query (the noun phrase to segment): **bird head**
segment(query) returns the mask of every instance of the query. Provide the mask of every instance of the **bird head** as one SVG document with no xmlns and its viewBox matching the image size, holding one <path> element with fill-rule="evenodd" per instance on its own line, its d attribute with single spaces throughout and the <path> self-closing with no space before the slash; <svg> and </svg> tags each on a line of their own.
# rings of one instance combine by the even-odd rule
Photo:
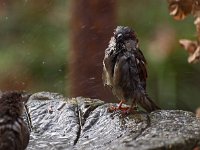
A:
<svg viewBox="0 0 200 150">
<path fill-rule="evenodd" d="M 122 45 L 124 46 L 129 50 L 136 50 L 138 47 L 138 40 L 135 33 L 131 28 L 122 26 L 117 26 L 117 27 L 114 32 L 114 36 L 115 40 L 118 45 Z"/>
</svg>

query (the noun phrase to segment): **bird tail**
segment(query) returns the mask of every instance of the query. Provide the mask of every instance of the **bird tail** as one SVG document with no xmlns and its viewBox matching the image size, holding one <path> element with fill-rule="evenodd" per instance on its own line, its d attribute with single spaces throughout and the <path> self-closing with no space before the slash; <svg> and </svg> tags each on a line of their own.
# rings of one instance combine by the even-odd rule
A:
<svg viewBox="0 0 200 150">
<path fill-rule="evenodd" d="M 143 96 L 139 102 L 140 105 L 148 112 L 150 112 L 161 109 L 161 108 L 156 105 L 149 97 L 146 93 L 145 96 Z"/>
</svg>

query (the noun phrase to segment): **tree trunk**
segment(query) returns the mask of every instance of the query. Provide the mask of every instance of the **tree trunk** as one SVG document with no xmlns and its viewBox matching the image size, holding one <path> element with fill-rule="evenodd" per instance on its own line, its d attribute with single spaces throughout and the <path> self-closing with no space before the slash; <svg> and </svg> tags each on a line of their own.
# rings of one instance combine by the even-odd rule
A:
<svg viewBox="0 0 200 150">
<path fill-rule="evenodd" d="M 70 27 L 71 33 L 71 40 L 70 59 L 69 57 L 70 64 L 69 68 L 70 74 L 69 72 L 70 88 L 70 96 L 76 97 L 77 96 L 82 96 L 86 97 L 97 98 L 105 100 L 111 100 L 112 94 L 107 88 L 103 87 L 102 78 L 102 63 L 104 55 L 104 52 L 108 44 L 110 38 L 116 25 L 116 0 L 75 0 L 77 1 L 72 1 L 72 5 L 71 28 Z"/>
</svg>

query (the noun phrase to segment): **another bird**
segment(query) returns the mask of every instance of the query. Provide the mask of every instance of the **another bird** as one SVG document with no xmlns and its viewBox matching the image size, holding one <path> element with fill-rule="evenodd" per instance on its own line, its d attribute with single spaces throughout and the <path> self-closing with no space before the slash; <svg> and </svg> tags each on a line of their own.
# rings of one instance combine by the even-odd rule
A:
<svg viewBox="0 0 200 150">
<path fill-rule="evenodd" d="M 0 98 L 0 150 L 22 150 L 26 149 L 27 146 L 29 141 L 29 130 L 24 121 L 23 120 L 22 116 L 24 108 L 22 93 L 18 92 L 6 92 L 2 94 Z"/>
<path fill-rule="evenodd" d="M 111 107 L 110 110 L 121 110 L 126 113 L 130 113 L 137 104 L 140 104 L 146 111 L 151 112 L 160 108 L 151 100 L 146 92 L 146 80 L 147 78 L 146 61 L 138 45 L 138 40 L 135 33 L 131 28 L 122 26 L 118 26 L 114 32 L 114 36 L 112 36 L 107 49 L 105 51 L 105 56 L 103 62 L 103 73 L 102 77 L 103 79 L 104 85 L 111 87 L 113 93 L 117 98 L 121 100 L 118 107 Z M 122 104 L 127 101 L 132 101 L 131 107 L 122 107 Z"/>
</svg>

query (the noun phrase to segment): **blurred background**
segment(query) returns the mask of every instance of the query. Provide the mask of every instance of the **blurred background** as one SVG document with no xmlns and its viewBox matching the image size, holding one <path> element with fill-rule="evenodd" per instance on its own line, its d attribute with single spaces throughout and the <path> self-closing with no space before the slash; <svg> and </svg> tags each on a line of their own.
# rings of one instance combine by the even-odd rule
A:
<svg viewBox="0 0 200 150">
<path fill-rule="evenodd" d="M 194 111 L 200 104 L 199 95 L 200 97 L 200 69 L 199 64 L 188 64 L 187 59 L 187 53 L 178 45 L 178 40 L 182 38 L 195 39 L 195 28 L 192 17 L 188 17 L 183 21 L 176 21 L 169 15 L 167 2 L 162 0 L 153 0 L 149 1 L 145 0 L 116 0 L 81 0 L 77 1 L 69 0 L 20 0 L 16 1 L 10 0 L 0 0 L 0 90 L 25 90 L 29 92 L 48 91 L 61 93 L 68 97 L 81 96 L 103 99 L 108 102 L 117 102 L 115 97 L 112 97 L 111 91 L 103 86 L 101 79 L 102 66 L 102 62 L 104 55 L 104 51 L 107 45 L 115 27 L 119 25 L 129 26 L 135 29 L 139 39 L 140 46 L 148 62 L 148 93 L 162 108 L 169 109 L 181 109 Z"/>
</svg>

